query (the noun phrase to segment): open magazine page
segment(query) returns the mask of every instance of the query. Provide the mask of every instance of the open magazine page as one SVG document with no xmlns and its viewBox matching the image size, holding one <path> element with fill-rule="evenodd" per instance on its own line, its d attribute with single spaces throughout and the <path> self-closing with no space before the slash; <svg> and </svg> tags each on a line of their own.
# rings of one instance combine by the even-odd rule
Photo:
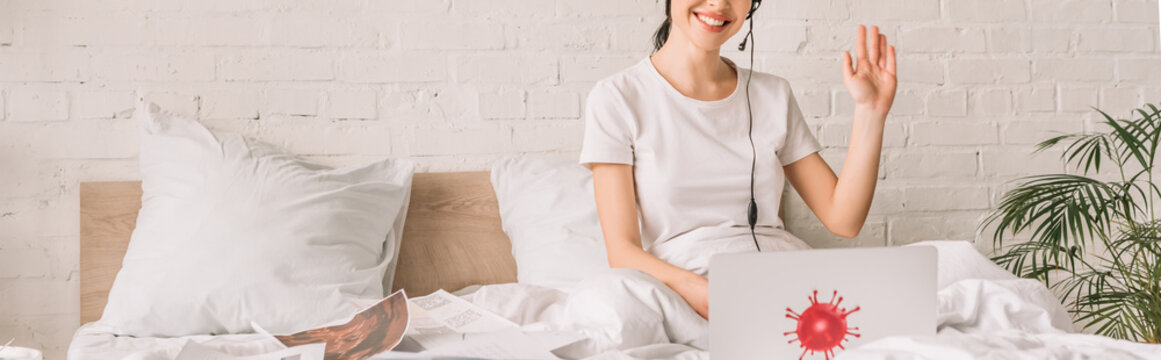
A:
<svg viewBox="0 0 1161 360">
<path fill-rule="evenodd" d="M 429 295 L 409 299 L 412 324 L 407 336 L 422 346 L 425 350 L 423 354 L 438 356 L 464 356 L 488 358 L 550 359 L 555 357 L 538 341 L 521 332 L 518 325 L 466 301 L 443 290 L 439 290 Z"/>
<path fill-rule="evenodd" d="M 490 332 L 511 329 L 518 329 L 519 325 L 483 309 L 443 290 L 438 290 L 429 295 L 413 298 L 408 301 L 410 311 L 417 313 L 407 334 L 413 337 L 426 334 L 471 333 Z"/>
<path fill-rule="evenodd" d="M 398 345 L 407 331 L 410 322 L 406 294 L 400 290 L 375 304 L 357 313 L 348 321 L 341 324 L 313 329 L 287 335 L 270 335 L 254 323 L 255 329 L 273 337 L 288 348 L 308 344 L 325 343 L 325 360 L 365 360 L 375 355 L 389 351 Z"/>
</svg>

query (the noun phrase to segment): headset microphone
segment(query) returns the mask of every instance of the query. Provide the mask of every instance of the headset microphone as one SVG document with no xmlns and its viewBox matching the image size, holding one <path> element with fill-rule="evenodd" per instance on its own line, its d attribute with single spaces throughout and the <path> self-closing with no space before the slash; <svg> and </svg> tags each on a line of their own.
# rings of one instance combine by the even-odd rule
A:
<svg viewBox="0 0 1161 360">
<path fill-rule="evenodd" d="M 752 17 L 754 13 L 760 5 L 761 0 L 753 0 L 751 10 L 747 14 L 745 20 L 751 20 L 749 32 L 746 35 L 741 43 L 738 48 L 739 51 L 744 51 L 746 47 L 747 42 L 752 36 L 752 28 L 753 30 L 752 21 Z M 753 66 L 751 63 L 751 69 Z"/>
</svg>

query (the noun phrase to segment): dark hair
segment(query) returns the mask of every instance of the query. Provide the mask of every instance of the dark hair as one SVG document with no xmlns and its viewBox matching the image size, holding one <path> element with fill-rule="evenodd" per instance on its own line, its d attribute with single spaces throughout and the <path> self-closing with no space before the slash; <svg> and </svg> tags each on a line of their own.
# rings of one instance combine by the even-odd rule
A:
<svg viewBox="0 0 1161 360">
<path fill-rule="evenodd" d="M 666 0 L 665 10 L 666 18 L 655 33 L 653 37 L 654 51 L 658 51 L 665 43 L 671 30 L 672 20 L 670 12 L 671 8 L 671 0 Z M 751 9 L 748 13 L 746 19 L 749 19 L 750 17 L 760 4 L 762 0 L 752 0 L 752 5 Z"/>
<path fill-rule="evenodd" d="M 654 52 L 658 51 L 665 43 L 669 35 L 672 23 L 670 12 L 671 6 L 671 0 L 666 0 L 665 9 L 666 18 L 655 33 L 653 37 Z"/>
</svg>

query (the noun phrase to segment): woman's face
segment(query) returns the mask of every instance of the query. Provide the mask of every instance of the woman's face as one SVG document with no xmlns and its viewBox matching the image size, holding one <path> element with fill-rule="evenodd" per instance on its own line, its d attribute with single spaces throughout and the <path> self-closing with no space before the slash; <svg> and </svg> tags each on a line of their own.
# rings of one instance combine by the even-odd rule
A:
<svg viewBox="0 0 1161 360">
<path fill-rule="evenodd" d="M 751 0 L 672 0 L 670 12 L 673 31 L 678 32 L 695 47 L 707 51 L 718 51 L 727 40 L 741 30 L 746 16 L 751 6 Z"/>
</svg>

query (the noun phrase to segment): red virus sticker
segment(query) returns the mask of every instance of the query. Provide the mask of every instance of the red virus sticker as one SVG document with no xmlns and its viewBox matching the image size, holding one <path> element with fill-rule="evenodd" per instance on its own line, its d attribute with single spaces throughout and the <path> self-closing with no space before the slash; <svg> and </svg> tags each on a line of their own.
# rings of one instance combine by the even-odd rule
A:
<svg viewBox="0 0 1161 360">
<path fill-rule="evenodd" d="M 837 290 L 832 294 L 832 298 L 829 302 L 823 303 L 818 302 L 818 290 L 813 290 L 813 296 L 809 298 L 810 306 L 800 314 L 796 313 L 788 306 L 786 317 L 797 321 L 796 330 L 785 332 L 784 336 L 796 335 L 797 337 L 788 341 L 788 343 L 799 341 L 803 350 L 800 360 L 809 352 L 813 356 L 815 352 L 822 352 L 828 360 L 835 354 L 835 347 L 845 350 L 842 344 L 843 341 L 849 341 L 846 335 L 861 336 L 851 331 L 859 331 L 858 327 L 848 328 L 846 319 L 848 315 L 859 310 L 858 306 L 849 311 L 843 308 L 838 308 L 844 298 L 837 296 Z"/>
</svg>

